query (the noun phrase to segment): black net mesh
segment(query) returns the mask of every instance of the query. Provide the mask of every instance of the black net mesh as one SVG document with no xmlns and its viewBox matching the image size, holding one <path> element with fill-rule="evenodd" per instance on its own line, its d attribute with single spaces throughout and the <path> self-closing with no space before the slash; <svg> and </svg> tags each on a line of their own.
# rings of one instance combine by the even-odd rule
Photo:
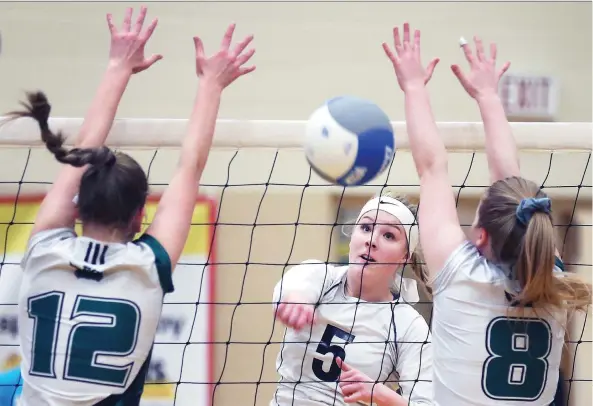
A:
<svg viewBox="0 0 593 406">
<path fill-rule="evenodd" d="M 348 237 L 343 234 L 343 225 L 349 223 L 368 198 L 386 189 L 395 194 L 409 196 L 412 202 L 417 201 L 419 189 L 410 157 L 398 152 L 389 174 L 370 185 L 349 189 L 329 186 L 315 175 L 302 159 L 299 151 L 269 149 L 216 149 L 211 156 L 202 181 L 202 198 L 197 202 L 191 234 L 174 276 L 176 292 L 167 296 L 150 366 L 143 401 L 144 405 L 268 405 L 273 398 L 279 377 L 277 371 L 283 360 L 277 357 L 286 343 L 285 329 L 274 321 L 273 288 L 289 268 L 307 259 L 315 259 L 327 264 L 343 264 L 347 262 Z M 55 176 L 58 166 L 42 148 L 0 148 L 0 162 L 13 162 L 4 168 L 0 177 L 0 271 L 0 405 L 12 405 L 20 356 L 17 343 L 17 301 L 19 277 L 19 263 L 38 204 Z M 590 151 L 561 152 L 539 151 L 522 156 L 524 176 L 534 180 L 553 198 L 558 242 L 568 272 L 591 275 L 591 216 Z M 591 337 L 588 319 L 585 315 L 572 318 L 559 397 L 574 405 L 590 401 L 591 373 Z M 488 182 L 484 156 L 478 152 L 451 152 L 452 176 L 462 224 L 470 226 L 478 199 Z M 148 206 L 146 223 L 150 222 L 159 194 L 167 184 L 176 162 L 177 151 L 165 149 L 128 150 L 148 171 L 154 197 Z M 422 291 L 416 308 L 430 323 L 431 307 L 429 295 Z M 306 385 L 308 365 L 302 365 L 297 383 Z M 348 339 L 337 339 L 332 344 L 343 349 Z M 397 378 L 388 378 L 397 391 Z"/>
</svg>

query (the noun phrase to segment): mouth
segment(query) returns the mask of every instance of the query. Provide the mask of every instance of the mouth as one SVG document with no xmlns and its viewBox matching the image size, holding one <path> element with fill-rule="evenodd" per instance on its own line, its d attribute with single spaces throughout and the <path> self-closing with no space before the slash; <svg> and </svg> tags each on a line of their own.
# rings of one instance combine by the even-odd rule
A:
<svg viewBox="0 0 593 406">
<path fill-rule="evenodd" d="M 376 262 L 376 260 L 370 256 L 365 254 L 361 255 L 360 254 L 360 258 L 362 258 L 365 262 L 372 263 Z"/>
</svg>

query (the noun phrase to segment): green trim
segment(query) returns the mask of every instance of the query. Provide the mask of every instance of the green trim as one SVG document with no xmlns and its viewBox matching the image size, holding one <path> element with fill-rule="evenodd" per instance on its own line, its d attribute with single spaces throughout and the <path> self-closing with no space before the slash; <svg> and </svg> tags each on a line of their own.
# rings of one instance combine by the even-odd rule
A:
<svg viewBox="0 0 593 406">
<path fill-rule="evenodd" d="M 144 234 L 134 242 L 137 243 L 144 243 L 150 247 L 155 256 L 155 266 L 156 264 L 160 284 L 165 294 L 173 292 L 174 288 L 172 278 L 172 266 L 170 258 L 163 246 L 152 236 L 148 234 Z"/>
</svg>

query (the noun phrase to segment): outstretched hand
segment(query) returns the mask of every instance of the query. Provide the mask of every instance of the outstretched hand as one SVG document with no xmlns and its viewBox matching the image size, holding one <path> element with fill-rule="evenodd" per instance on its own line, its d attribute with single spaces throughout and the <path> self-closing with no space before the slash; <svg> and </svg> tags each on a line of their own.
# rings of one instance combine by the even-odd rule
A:
<svg viewBox="0 0 593 406">
<path fill-rule="evenodd" d="M 412 88 L 426 85 L 431 78 L 439 59 L 435 58 L 424 68 L 421 61 L 420 42 L 420 31 L 415 29 L 413 41 L 410 36 L 410 28 L 409 23 L 404 23 L 403 30 L 403 43 L 400 36 L 399 27 L 394 27 L 393 32 L 394 46 L 396 54 L 393 53 L 389 46 L 385 43 L 382 44 L 386 55 L 391 61 L 393 65 L 399 85 L 404 92 Z"/>
<path fill-rule="evenodd" d="M 143 6 L 133 28 L 131 23 L 133 11 L 132 7 L 126 10 L 123 25 L 119 31 L 114 25 L 112 14 L 107 14 L 107 21 L 111 34 L 111 43 L 109 56 L 110 64 L 127 68 L 133 73 L 138 73 L 147 69 L 159 60 L 162 59 L 162 55 L 156 54 L 146 58 L 144 54 L 146 44 L 155 30 L 158 20 L 155 18 L 147 28 L 142 32 L 144 21 L 146 16 L 147 8 Z"/>
<path fill-rule="evenodd" d="M 474 37 L 476 49 L 476 54 L 474 55 L 470 46 L 466 42 L 461 45 L 470 67 L 470 73 L 466 76 L 458 65 L 452 65 L 451 69 L 469 95 L 476 99 L 482 96 L 494 93 L 496 94 L 498 90 L 498 83 L 503 74 L 507 71 L 510 66 L 510 62 L 506 62 L 497 72 L 496 67 L 497 46 L 493 42 L 490 46 L 490 58 L 485 53 L 481 39 Z"/>
<path fill-rule="evenodd" d="M 221 46 L 218 52 L 210 57 L 206 57 L 202 41 L 198 36 L 194 37 L 194 41 L 196 54 L 196 67 L 197 75 L 201 78 L 207 78 L 214 81 L 222 87 L 220 88 L 225 88 L 239 77 L 247 74 L 255 70 L 255 66 L 244 67 L 243 65 L 248 62 L 255 52 L 255 50 L 251 49 L 244 53 L 245 50 L 253 39 L 252 35 L 248 36 L 242 41 L 235 45 L 234 49 L 230 49 L 235 28 L 235 24 L 231 24 L 228 28 L 223 38 Z"/>
</svg>

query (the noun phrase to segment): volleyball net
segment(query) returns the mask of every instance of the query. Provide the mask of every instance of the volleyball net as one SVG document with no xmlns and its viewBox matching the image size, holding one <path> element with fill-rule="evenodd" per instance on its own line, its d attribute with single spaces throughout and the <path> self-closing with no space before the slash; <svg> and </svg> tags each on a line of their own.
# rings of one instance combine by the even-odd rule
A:
<svg viewBox="0 0 593 406">
<path fill-rule="evenodd" d="M 273 320 L 272 290 L 287 268 L 311 258 L 335 264 L 347 262 L 348 239 L 341 233 L 342 223 L 355 217 L 364 201 L 385 189 L 418 201 L 419 182 L 408 147 L 405 123 L 394 123 L 397 153 L 388 171 L 367 185 L 345 188 L 329 184 L 312 171 L 301 148 L 305 121 L 219 121 L 212 151 L 201 181 L 200 198 L 196 203 L 190 236 L 174 275 L 175 292 L 166 296 L 142 405 L 269 405 L 277 382 L 276 358 L 282 346 L 283 327 Z M 37 126 L 32 120 L 23 119 L 0 126 L 0 346 L 0 371 L 8 372 L 20 362 L 17 341 L 16 304 L 20 274 L 19 264 L 38 205 L 61 167 L 41 143 Z M 568 270 L 591 278 L 591 123 L 511 123 L 521 152 L 522 175 L 540 184 L 553 200 L 554 219 L 559 248 Z M 161 119 L 122 119 L 115 122 L 107 145 L 132 155 L 147 171 L 152 194 L 147 207 L 149 224 L 159 198 L 176 168 L 179 148 L 188 121 Z M 482 123 L 437 123 L 449 152 L 449 172 L 457 198 L 459 217 L 465 228 L 471 224 L 478 201 L 489 182 Z M 563 371 L 565 397 L 570 405 L 591 404 L 591 327 L 586 314 L 572 318 Z M 76 118 L 57 118 L 50 120 L 50 128 L 63 131 L 70 141 L 77 133 L 83 120 Z M 422 293 L 419 312 L 430 320 L 431 303 Z"/>
</svg>

